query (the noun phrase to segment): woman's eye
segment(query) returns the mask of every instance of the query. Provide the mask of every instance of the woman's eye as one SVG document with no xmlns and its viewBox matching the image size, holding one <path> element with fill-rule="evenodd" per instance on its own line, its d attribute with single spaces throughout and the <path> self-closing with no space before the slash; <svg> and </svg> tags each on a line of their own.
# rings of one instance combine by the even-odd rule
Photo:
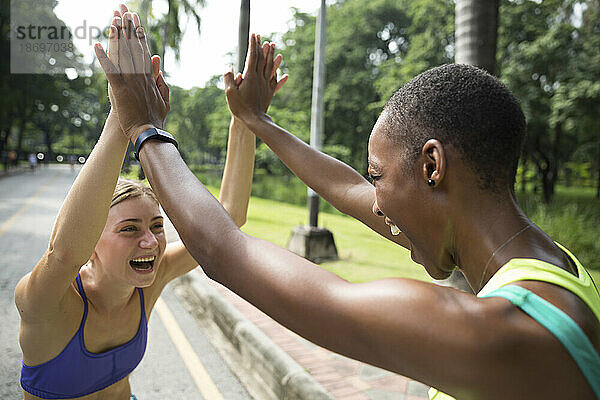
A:
<svg viewBox="0 0 600 400">
<path fill-rule="evenodd" d="M 125 227 L 121 229 L 121 232 L 133 232 L 137 230 L 134 226 L 127 226 L 129 227 Z"/>
<path fill-rule="evenodd" d="M 153 225 L 152 229 L 161 229 L 163 228 L 163 224 L 157 224 Z"/>
<path fill-rule="evenodd" d="M 369 179 L 371 182 L 372 183 L 380 179 L 381 176 L 379 175 L 375 175 L 369 174 Z"/>
</svg>

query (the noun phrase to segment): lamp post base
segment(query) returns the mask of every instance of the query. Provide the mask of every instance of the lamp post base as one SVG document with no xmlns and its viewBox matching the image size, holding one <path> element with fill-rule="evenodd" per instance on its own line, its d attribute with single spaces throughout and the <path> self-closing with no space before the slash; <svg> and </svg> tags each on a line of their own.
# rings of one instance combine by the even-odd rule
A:
<svg viewBox="0 0 600 400">
<path fill-rule="evenodd" d="M 308 226 L 296 226 L 293 230 L 287 247 L 291 251 L 311 261 L 316 263 L 338 259 L 337 249 L 334 240 L 333 235 L 328 229 Z"/>
</svg>

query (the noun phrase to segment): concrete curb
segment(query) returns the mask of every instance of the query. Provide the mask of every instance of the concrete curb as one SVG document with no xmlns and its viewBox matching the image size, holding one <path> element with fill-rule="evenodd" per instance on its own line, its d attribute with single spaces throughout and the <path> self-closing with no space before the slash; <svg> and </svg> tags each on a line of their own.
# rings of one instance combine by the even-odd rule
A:
<svg viewBox="0 0 600 400">
<path fill-rule="evenodd" d="M 209 278 L 196 269 L 176 281 L 183 294 L 182 298 L 193 315 L 220 338 L 216 340 L 215 346 L 224 353 L 234 371 L 246 385 L 253 396 L 258 399 L 287 400 L 333 400 L 332 396 L 307 372 L 258 328 L 252 323 L 234 306 L 221 296 L 219 292 L 209 283 Z"/>
</svg>

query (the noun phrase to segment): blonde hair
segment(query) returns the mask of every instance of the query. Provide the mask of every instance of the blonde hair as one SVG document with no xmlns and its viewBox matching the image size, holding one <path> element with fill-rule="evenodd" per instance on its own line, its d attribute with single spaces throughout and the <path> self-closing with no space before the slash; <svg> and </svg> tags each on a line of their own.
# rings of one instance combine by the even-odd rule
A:
<svg viewBox="0 0 600 400">
<path fill-rule="evenodd" d="M 155 194 L 152 189 L 144 184 L 140 181 L 133 180 L 119 177 L 115 188 L 110 206 L 111 207 L 125 200 L 143 196 L 147 196 L 153 200 L 159 205 L 159 202 Z"/>
</svg>

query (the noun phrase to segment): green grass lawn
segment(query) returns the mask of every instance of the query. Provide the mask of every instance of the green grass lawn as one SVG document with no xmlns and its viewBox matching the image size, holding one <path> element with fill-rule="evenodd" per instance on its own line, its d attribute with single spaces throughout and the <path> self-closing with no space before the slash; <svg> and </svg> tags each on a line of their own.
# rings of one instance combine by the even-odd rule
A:
<svg viewBox="0 0 600 400">
<path fill-rule="evenodd" d="M 396 244 L 385 239 L 355 219 L 341 214 L 326 213 L 320 212 L 319 217 L 319 226 L 327 228 L 333 233 L 336 246 L 338 250 L 339 259 L 335 261 L 324 262 L 320 264 L 324 268 L 337 274 L 347 280 L 353 282 L 363 282 L 390 277 L 400 277 L 417 279 L 427 281 L 431 280 L 422 267 L 411 260 L 409 251 Z M 241 229 L 248 234 L 269 241 L 282 247 L 286 247 L 293 228 L 297 225 L 305 225 L 308 221 L 308 212 L 306 207 L 299 206 L 255 197 L 250 198 L 246 224 Z M 218 197 L 219 188 L 208 186 L 212 194 Z"/>
<path fill-rule="evenodd" d="M 319 225 L 327 228 L 333 233 L 340 258 L 338 261 L 326 262 L 319 265 L 329 270 L 352 282 L 363 282 L 388 277 L 401 277 L 417 279 L 427 281 L 431 280 L 422 267 L 411 260 L 409 251 L 383 238 L 353 218 L 344 215 L 320 212 L 319 217 Z M 269 241 L 286 248 L 293 226 L 306 224 L 308 220 L 307 208 L 255 197 L 251 197 L 248 212 L 248 219 L 246 225 L 241 229 L 246 233 Z M 596 284 L 600 284 L 600 270 L 593 270 L 588 268 Z M 218 194 L 218 189 L 211 186 L 210 190 L 214 194 Z M 553 222 L 551 226 L 556 227 L 560 222 Z M 536 214 L 537 219 L 541 219 L 541 215 Z M 563 231 L 568 228 L 563 226 Z"/>
<path fill-rule="evenodd" d="M 340 259 L 336 261 L 324 262 L 319 265 L 329 270 L 352 282 L 363 282 L 388 277 L 402 277 L 423 280 L 431 280 L 422 267 L 411 260 L 409 251 L 394 243 L 382 237 L 361 223 L 351 217 L 320 212 L 319 217 L 319 225 L 328 229 L 333 233 Z M 249 206 L 247 223 L 242 229 L 245 233 L 264 239 L 281 246 L 286 247 L 294 225 L 305 225 L 308 221 L 308 213 L 306 207 L 296 206 L 264 199 L 252 197 Z"/>
</svg>

